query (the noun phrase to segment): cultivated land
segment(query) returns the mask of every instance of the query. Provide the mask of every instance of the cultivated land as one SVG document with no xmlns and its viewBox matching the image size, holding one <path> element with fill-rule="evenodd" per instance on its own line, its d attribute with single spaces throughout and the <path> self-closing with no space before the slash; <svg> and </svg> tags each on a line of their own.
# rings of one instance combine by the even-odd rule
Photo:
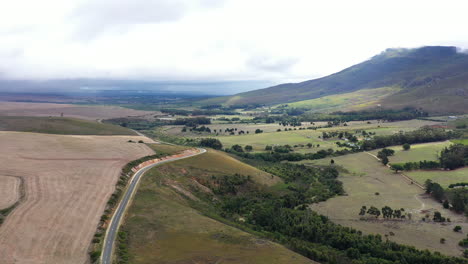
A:
<svg viewBox="0 0 468 264">
<path fill-rule="evenodd" d="M 312 209 L 327 216 L 336 223 L 355 228 L 369 234 L 376 234 L 387 235 L 389 239 L 399 243 L 412 245 L 418 248 L 441 252 L 448 255 L 460 256 L 462 250 L 458 245 L 459 241 L 466 237 L 466 231 L 462 233 L 453 232 L 454 225 L 460 225 L 464 230 L 468 230 L 468 226 L 463 215 L 459 215 L 443 208 L 441 204 L 424 194 L 423 190 L 381 164 L 373 157 L 366 153 L 357 153 L 334 158 L 335 164 L 340 165 L 347 169 L 347 173 L 341 173 L 340 179 L 343 183 L 347 195 L 334 198 L 322 203 L 310 205 Z M 413 219 L 404 221 L 396 220 L 360 220 L 359 211 L 362 205 L 375 206 L 379 209 L 387 205 L 393 208 L 404 208 L 406 212 L 411 212 Z M 440 211 L 443 216 L 451 219 L 450 223 L 440 224 L 432 222 L 424 222 L 420 220 L 427 214 L 432 215 L 434 211 Z M 330 158 L 319 160 L 301 162 L 313 165 L 330 165 Z M 447 239 L 445 244 L 439 243 L 441 237 Z"/>
<path fill-rule="evenodd" d="M 235 135 L 229 135 L 229 133 L 220 133 L 217 137 L 215 133 L 195 133 L 188 131 L 185 133 L 181 132 L 183 126 L 165 126 L 162 131 L 165 133 L 178 136 L 193 137 L 215 137 L 219 139 L 226 148 L 236 144 L 243 145 L 252 145 L 255 151 L 263 151 L 266 145 L 283 145 L 288 144 L 292 146 L 295 145 L 311 143 L 315 145 L 319 144 L 320 148 L 300 148 L 295 150 L 302 152 L 314 152 L 323 149 L 339 149 L 335 143 L 338 139 L 321 140 L 322 132 L 337 131 L 346 131 L 353 132 L 357 130 L 365 130 L 369 132 L 374 132 L 378 135 L 387 135 L 415 130 L 423 126 L 440 124 L 440 122 L 421 120 L 413 120 L 381 123 L 375 120 L 371 120 L 369 125 L 366 121 L 356 121 L 348 122 L 346 126 L 342 126 L 312 130 L 300 130 L 296 127 L 297 130 L 284 131 L 285 128 L 295 129 L 290 126 L 286 127 L 276 124 L 223 124 L 207 125 L 213 132 L 214 129 L 223 131 L 227 128 L 238 128 Z M 314 126 L 309 123 L 304 123 L 302 127 L 315 126 L 324 126 L 327 122 L 316 122 Z M 240 135 L 236 134 L 239 130 L 249 131 L 249 134 Z M 255 129 L 260 129 L 264 131 L 263 133 L 255 134 Z M 275 132 L 280 128 L 282 132 Z"/>
<path fill-rule="evenodd" d="M 148 138 L 136 136 L 81 136 L 55 135 L 15 132 L 0 132 L 0 139 L 2 150 L 0 154 L 0 178 L 4 175 L 20 177 L 24 180 L 24 197 L 19 204 L 8 216 L 0 228 L 0 261 L 5 264 L 20 263 L 75 263 L 79 264 L 86 263 L 88 258 L 88 249 L 107 202 L 114 190 L 122 167 L 129 161 L 155 153 L 144 144 L 128 143 L 127 140 L 151 142 Z"/>
<path fill-rule="evenodd" d="M 39 117 L 9 116 L 0 116 L 0 131 L 11 131 L 32 132 L 54 134 L 85 135 L 137 135 L 134 131 L 116 125 L 100 123 L 95 121 L 89 121 L 75 118 L 53 117 Z"/>
<path fill-rule="evenodd" d="M 235 173 L 252 176 L 254 180 L 270 185 L 280 182 L 279 179 L 236 160 L 223 153 L 209 150 L 206 154 L 157 167 L 149 171 L 143 178 L 133 203 L 129 211 L 123 228 L 129 235 L 129 246 L 130 263 L 149 263 L 153 264 L 164 263 L 253 263 L 316 263 L 301 256 L 275 243 L 254 236 L 202 215 L 189 205 L 199 200 L 192 194 L 194 188 L 200 188 L 194 177 L 210 177 L 214 175 L 231 175 Z"/>
<path fill-rule="evenodd" d="M 468 182 L 468 167 L 458 169 L 449 171 L 443 170 L 435 170 L 427 171 L 423 170 L 404 172 L 409 176 L 415 180 L 420 183 L 424 183 L 425 181 L 429 179 L 440 184 L 442 187 L 447 188 L 451 184 L 464 182 Z"/>
<path fill-rule="evenodd" d="M 133 116 L 151 116 L 154 112 L 129 109 L 116 106 L 89 106 L 83 105 L 61 104 L 48 103 L 10 102 L 0 102 L 0 116 L 49 116 L 60 117 L 63 112 L 63 117 L 71 117 L 89 120 L 97 120 Z"/>
<path fill-rule="evenodd" d="M 15 202 L 19 200 L 21 191 L 20 189 L 21 185 L 21 181 L 19 177 L 10 176 L 6 175 L 0 175 L 0 209 L 4 209 L 9 207 L 13 205 Z"/>
<path fill-rule="evenodd" d="M 406 151 L 403 150 L 402 146 L 397 146 L 389 147 L 387 148 L 395 150 L 395 155 L 388 157 L 391 164 L 392 163 L 419 162 L 424 160 L 431 161 L 437 161 L 441 151 L 446 147 L 449 147 L 452 143 L 449 141 L 445 141 L 441 142 L 434 142 L 419 144 L 412 144 L 410 150 Z M 377 152 L 381 150 L 380 148 L 379 150 L 375 150 L 370 153 L 377 155 Z"/>
</svg>

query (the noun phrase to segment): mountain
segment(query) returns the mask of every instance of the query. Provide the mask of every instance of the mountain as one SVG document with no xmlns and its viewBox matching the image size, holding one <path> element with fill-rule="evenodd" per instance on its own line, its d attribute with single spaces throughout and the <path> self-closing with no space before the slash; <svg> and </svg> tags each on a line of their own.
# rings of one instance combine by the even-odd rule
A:
<svg viewBox="0 0 468 264">
<path fill-rule="evenodd" d="M 387 108 L 401 108 L 406 106 L 419 107 L 434 113 L 468 113 L 468 54 L 459 52 L 456 47 L 436 46 L 428 46 L 414 49 L 388 49 L 366 61 L 343 70 L 337 73 L 321 78 L 298 83 L 287 83 L 263 89 L 238 94 L 231 96 L 207 100 L 205 103 L 223 103 L 229 105 L 251 105 L 255 104 L 268 105 L 284 104 L 335 95 L 352 94 L 356 97 L 356 91 L 380 88 L 395 88 L 393 93 L 389 93 L 384 96 L 378 97 L 378 101 L 371 103 L 368 107 L 374 106 L 378 103 Z M 386 91 L 389 89 L 380 89 Z"/>
</svg>

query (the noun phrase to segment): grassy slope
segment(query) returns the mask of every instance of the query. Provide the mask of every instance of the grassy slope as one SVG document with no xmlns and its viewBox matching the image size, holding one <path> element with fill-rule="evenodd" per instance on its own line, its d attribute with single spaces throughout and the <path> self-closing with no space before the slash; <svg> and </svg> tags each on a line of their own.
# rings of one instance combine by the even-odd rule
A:
<svg viewBox="0 0 468 264">
<path fill-rule="evenodd" d="M 0 116 L 0 131 L 12 131 L 31 132 L 55 134 L 76 135 L 137 135 L 133 131 L 119 126 L 72 118 L 54 117 L 27 117 L 5 116 Z"/>
<path fill-rule="evenodd" d="M 133 203 L 129 210 L 123 227 L 129 234 L 129 251 L 131 256 L 130 263 L 172 264 L 193 263 L 247 263 L 315 263 L 277 244 L 261 239 L 232 227 L 228 226 L 202 215 L 196 210 L 191 208 L 189 202 L 179 191 L 175 191 L 174 186 L 185 186 L 193 182 L 190 176 L 207 177 L 214 175 L 231 175 L 236 172 L 245 175 L 252 175 L 254 180 L 270 185 L 280 182 L 280 180 L 250 166 L 239 162 L 223 153 L 211 150 L 207 153 L 193 158 L 164 165 L 151 170 L 143 178 Z"/>
<path fill-rule="evenodd" d="M 392 87 L 383 87 L 385 88 L 368 89 L 364 89 L 349 93 L 340 94 L 321 97 L 319 98 L 289 103 L 287 107 L 303 108 L 310 109 L 317 112 L 330 112 L 347 109 L 359 109 L 359 108 L 375 106 L 385 97 L 386 97 L 397 92 L 399 89 Z"/>
<path fill-rule="evenodd" d="M 406 181 L 399 175 L 392 172 L 369 155 L 365 153 L 358 153 L 339 157 L 334 157 L 335 163 L 348 169 L 350 173 L 342 173 L 340 179 L 344 184 L 345 191 L 349 195 L 333 198 L 325 202 L 313 205 L 313 209 L 331 218 L 334 222 L 361 230 L 367 233 L 377 233 L 383 236 L 393 232 L 394 236 L 388 235 L 388 239 L 404 244 L 412 245 L 422 249 L 437 251 L 450 255 L 460 255 L 461 249 L 456 244 L 467 235 L 458 233 L 452 231 L 454 225 L 461 225 L 464 230 L 468 229 L 468 225 L 465 221 L 464 217 L 443 209 L 441 204 L 426 196 L 422 190 Z M 373 205 L 379 208 L 387 205 L 393 208 L 403 208 L 407 211 L 412 211 L 412 221 L 360 221 L 358 213 L 362 205 Z M 438 210 L 446 217 L 451 218 L 452 222 L 445 225 L 424 222 L 420 220 L 427 212 L 432 214 L 433 210 Z M 305 163 L 326 165 L 330 163 L 330 159 L 324 159 Z M 439 244 L 440 237 L 447 240 L 445 244 Z M 378 191 L 381 195 L 374 195 Z M 427 210 L 421 213 L 421 209 Z"/>
<path fill-rule="evenodd" d="M 147 144 L 147 146 L 154 150 L 156 153 L 168 156 L 171 155 L 173 155 L 183 151 L 187 149 L 189 149 L 189 147 L 182 146 L 178 145 L 172 145 L 161 143 L 158 143 L 154 144 Z"/>
</svg>

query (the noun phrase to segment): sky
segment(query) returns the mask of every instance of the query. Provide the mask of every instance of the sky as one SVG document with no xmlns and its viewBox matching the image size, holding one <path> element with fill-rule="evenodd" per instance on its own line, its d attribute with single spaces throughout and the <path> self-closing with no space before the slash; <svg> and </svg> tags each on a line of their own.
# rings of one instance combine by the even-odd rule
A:
<svg viewBox="0 0 468 264">
<path fill-rule="evenodd" d="M 248 89 L 259 88 L 263 85 L 287 82 L 298 82 L 327 75 L 368 59 L 388 48 L 405 47 L 418 47 L 428 45 L 451 45 L 468 49 L 468 37 L 466 33 L 468 1 L 430 1 L 329 0 L 325 1 L 300 0 L 62 0 L 2 0 L 0 11 L 0 79 L 40 80 L 86 78 L 137 80 L 180 83 L 241 83 L 222 92 L 230 93 Z"/>
</svg>

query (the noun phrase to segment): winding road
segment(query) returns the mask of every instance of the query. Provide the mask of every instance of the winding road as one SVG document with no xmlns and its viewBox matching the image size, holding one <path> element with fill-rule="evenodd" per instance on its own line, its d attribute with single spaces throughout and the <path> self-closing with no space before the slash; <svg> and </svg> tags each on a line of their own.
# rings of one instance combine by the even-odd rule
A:
<svg viewBox="0 0 468 264">
<path fill-rule="evenodd" d="M 205 153 L 206 151 L 205 149 L 199 148 L 199 152 L 197 153 L 165 160 L 152 164 L 142 168 L 136 172 L 132 178 L 124 195 L 113 215 L 111 219 L 110 223 L 107 229 L 104 241 L 102 254 L 101 255 L 101 264 L 112 264 L 112 256 L 115 240 L 119 229 L 120 223 L 130 202 L 132 197 L 136 191 L 139 180 L 143 176 L 145 172 L 154 167 L 162 164 L 191 157 Z"/>
</svg>

